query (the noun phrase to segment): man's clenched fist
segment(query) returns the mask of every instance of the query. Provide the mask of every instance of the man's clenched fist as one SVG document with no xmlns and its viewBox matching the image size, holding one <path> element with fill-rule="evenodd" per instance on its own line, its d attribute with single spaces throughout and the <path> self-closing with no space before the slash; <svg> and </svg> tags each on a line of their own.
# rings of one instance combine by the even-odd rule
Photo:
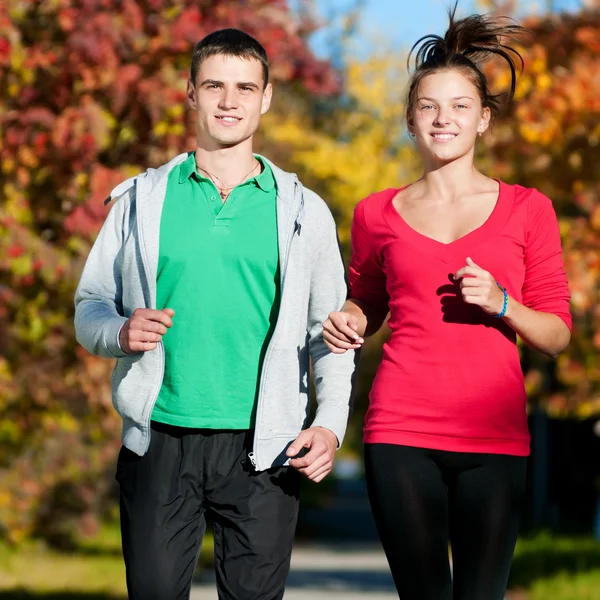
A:
<svg viewBox="0 0 600 600">
<path fill-rule="evenodd" d="M 123 326 L 119 334 L 119 342 L 122 350 L 128 354 L 152 350 L 156 348 L 157 343 L 161 341 L 162 337 L 172 325 L 172 318 L 175 314 L 174 310 L 167 308 L 160 310 L 137 308 Z"/>
</svg>

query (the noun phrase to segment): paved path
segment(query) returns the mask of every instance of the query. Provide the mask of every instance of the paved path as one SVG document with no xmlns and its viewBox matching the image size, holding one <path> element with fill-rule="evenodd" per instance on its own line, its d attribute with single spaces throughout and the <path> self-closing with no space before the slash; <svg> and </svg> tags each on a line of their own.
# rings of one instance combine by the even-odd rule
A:
<svg viewBox="0 0 600 600">
<path fill-rule="evenodd" d="M 284 600 L 314 600 L 324 598 L 331 600 L 398 600 L 385 557 L 379 546 L 336 543 L 325 545 L 295 545 L 292 557 L 292 563 Z M 205 572 L 199 581 L 194 585 L 190 600 L 217 600 L 213 573 Z"/>
</svg>

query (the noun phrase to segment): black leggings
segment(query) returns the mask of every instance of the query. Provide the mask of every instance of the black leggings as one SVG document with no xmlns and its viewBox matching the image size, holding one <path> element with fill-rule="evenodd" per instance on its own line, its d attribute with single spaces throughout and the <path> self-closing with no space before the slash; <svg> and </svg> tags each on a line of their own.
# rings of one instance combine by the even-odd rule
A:
<svg viewBox="0 0 600 600">
<path fill-rule="evenodd" d="M 403 600 L 503 600 L 519 526 L 525 490 L 526 458 L 514 456 L 440 451 L 389 444 L 365 444 L 366 481 L 373 513 L 399 596 Z M 452 550 L 452 573 L 448 553 L 448 541 Z"/>
</svg>

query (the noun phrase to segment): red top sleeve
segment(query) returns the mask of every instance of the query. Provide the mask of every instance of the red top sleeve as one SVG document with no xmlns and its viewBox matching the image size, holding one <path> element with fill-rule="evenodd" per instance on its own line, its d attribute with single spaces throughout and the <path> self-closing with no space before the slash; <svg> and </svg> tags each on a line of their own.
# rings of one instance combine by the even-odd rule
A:
<svg viewBox="0 0 600 600">
<path fill-rule="evenodd" d="M 350 296 L 367 304 L 379 312 L 387 314 L 389 297 L 386 287 L 386 276 L 382 267 L 381 261 L 378 255 L 373 234 L 368 227 L 366 214 L 369 200 L 377 200 L 374 195 L 361 201 L 355 208 L 351 231 L 352 257 L 349 269 L 350 291 Z"/>
<path fill-rule="evenodd" d="M 572 320 L 569 308 L 570 295 L 562 257 L 562 249 L 558 221 L 550 199 L 536 191 L 532 191 L 529 201 L 526 237 L 525 260 L 525 276 L 522 290 L 523 298 L 523 304 L 534 310 L 554 314 L 561 318 L 571 330 Z"/>
</svg>

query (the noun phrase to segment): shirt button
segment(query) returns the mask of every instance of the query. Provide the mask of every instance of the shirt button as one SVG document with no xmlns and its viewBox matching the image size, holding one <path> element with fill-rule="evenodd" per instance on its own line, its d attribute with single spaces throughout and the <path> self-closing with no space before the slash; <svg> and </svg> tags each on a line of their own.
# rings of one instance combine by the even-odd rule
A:
<svg viewBox="0 0 600 600">
<path fill-rule="evenodd" d="M 216 196 L 211 196 L 211 200 L 214 201 L 217 199 Z"/>
</svg>

